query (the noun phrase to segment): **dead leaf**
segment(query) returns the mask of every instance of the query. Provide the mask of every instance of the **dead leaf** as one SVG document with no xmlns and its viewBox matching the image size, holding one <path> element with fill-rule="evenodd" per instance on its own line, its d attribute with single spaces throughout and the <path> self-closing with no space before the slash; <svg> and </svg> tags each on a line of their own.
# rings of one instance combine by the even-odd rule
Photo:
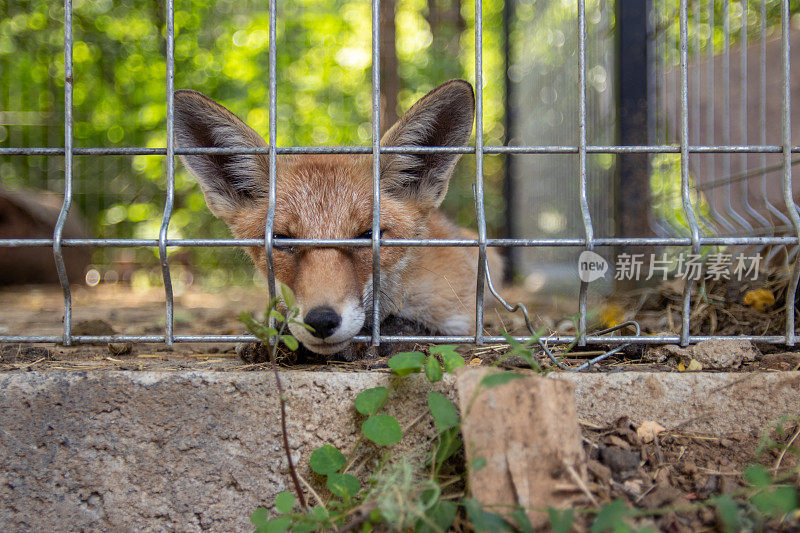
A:
<svg viewBox="0 0 800 533">
<path fill-rule="evenodd" d="M 699 361 L 695 359 L 691 359 L 687 368 L 687 371 L 699 371 L 703 369 L 703 365 Z"/>
<path fill-rule="evenodd" d="M 772 292 L 766 289 L 757 289 L 746 292 L 743 298 L 744 304 L 749 306 L 760 312 L 764 312 L 775 304 L 775 297 Z"/>
<path fill-rule="evenodd" d="M 618 325 L 625 321 L 625 316 L 623 308 L 614 303 L 609 303 L 602 308 L 599 314 L 599 318 L 604 327 L 610 328 Z"/>
<path fill-rule="evenodd" d="M 691 359 L 686 366 L 682 361 L 678 365 L 678 370 L 682 372 L 685 371 L 699 371 L 703 369 L 703 365 L 695 359 Z"/>
<path fill-rule="evenodd" d="M 648 420 L 642 423 L 637 429 L 637 435 L 642 443 L 649 443 L 654 441 L 657 435 L 667 430 L 657 422 Z"/>
</svg>

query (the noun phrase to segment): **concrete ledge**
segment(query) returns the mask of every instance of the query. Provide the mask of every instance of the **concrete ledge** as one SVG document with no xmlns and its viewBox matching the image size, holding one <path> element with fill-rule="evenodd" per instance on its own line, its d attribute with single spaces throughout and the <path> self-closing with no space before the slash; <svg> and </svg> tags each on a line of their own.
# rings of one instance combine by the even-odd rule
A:
<svg viewBox="0 0 800 533">
<path fill-rule="evenodd" d="M 0 516 L 0 531 L 63 530 L 247 530 L 249 512 L 287 487 L 274 380 L 270 372 L 47 372 L 0 373 Z M 652 419 L 667 427 L 708 434 L 758 433 L 766 423 L 785 413 L 800 413 L 800 372 L 777 373 L 697 374 L 618 373 L 557 375 L 575 382 L 579 418 L 605 425 L 626 414 L 636 421 Z M 382 373 L 285 372 L 282 376 L 289 394 L 289 423 L 293 449 L 303 468 L 312 449 L 330 442 L 347 452 L 357 439 L 359 419 L 353 407 L 353 399 L 360 390 L 389 383 L 390 376 Z M 389 408 L 405 427 L 426 410 L 426 392 L 432 388 L 453 395 L 454 379 L 447 379 L 433 387 L 421 376 L 399 381 Z M 426 416 L 412 427 L 394 453 L 414 452 L 432 436 L 432 421 Z"/>
</svg>

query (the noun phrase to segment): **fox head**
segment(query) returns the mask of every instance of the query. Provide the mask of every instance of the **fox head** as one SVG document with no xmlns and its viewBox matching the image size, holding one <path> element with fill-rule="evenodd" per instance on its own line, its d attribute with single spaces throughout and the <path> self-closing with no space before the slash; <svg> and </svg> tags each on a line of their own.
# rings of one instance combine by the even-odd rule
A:
<svg viewBox="0 0 800 533">
<path fill-rule="evenodd" d="M 291 333 L 311 351 L 326 355 L 341 351 L 372 319 L 372 247 L 331 247 L 275 247 L 273 251 L 274 277 L 294 290 L 301 319 L 313 328 L 313 332 L 290 324 Z M 277 157 L 276 194 L 274 238 L 371 238 L 373 198 L 372 156 L 359 155 L 290 155 Z M 380 165 L 381 204 L 380 209 L 381 237 L 402 239 L 428 237 L 426 220 L 444 199 L 458 154 L 430 153 L 426 154 L 382 154 Z M 267 154 L 181 155 L 183 163 L 199 182 L 210 210 L 228 224 L 237 238 L 263 238 L 268 207 L 269 160 Z M 471 134 L 474 112 L 474 97 L 471 85 L 464 80 L 452 80 L 441 85 L 419 100 L 381 139 L 382 146 L 403 147 L 464 146 Z M 195 91 L 182 90 L 175 92 L 175 142 L 179 148 L 208 147 L 264 147 L 268 144 L 252 129 L 224 107 Z M 414 248 L 386 247 L 381 249 L 381 319 L 402 308 L 404 276 L 416 253 Z M 264 247 L 251 247 L 246 250 L 262 273 L 266 274 L 266 255 Z"/>
</svg>

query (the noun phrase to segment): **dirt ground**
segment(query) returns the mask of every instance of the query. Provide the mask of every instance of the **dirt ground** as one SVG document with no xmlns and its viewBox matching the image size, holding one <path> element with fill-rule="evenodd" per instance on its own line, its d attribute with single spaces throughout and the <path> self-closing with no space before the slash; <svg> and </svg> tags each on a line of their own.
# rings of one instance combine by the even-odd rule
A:
<svg viewBox="0 0 800 533">
<path fill-rule="evenodd" d="M 741 474 L 746 466 L 758 462 L 778 474 L 796 469 L 800 418 L 786 422 L 781 434 L 764 427 L 764 435 L 773 437 L 775 445 L 759 452 L 759 439 L 749 435 L 692 435 L 673 427 L 645 445 L 637 435 L 636 428 L 625 418 L 612 427 L 603 428 L 583 423 L 584 445 L 589 458 L 590 483 L 587 490 L 599 505 L 619 498 L 645 513 L 650 509 L 662 509 L 651 517 L 638 518 L 640 526 L 651 525 L 662 531 L 717 531 L 721 526 L 714 508 L 693 505 L 714 495 L 730 494 L 740 498 L 746 485 Z M 0 371 L 61 370 L 73 371 L 104 370 L 169 370 L 250 371 L 266 369 L 264 364 L 246 364 L 237 357 L 234 344 L 141 344 L 121 344 L 67 347 L 50 344 L 31 345 L 19 344 L 0 345 Z M 160 289 L 134 291 L 120 284 L 73 288 L 73 321 L 76 334 L 162 334 L 164 326 L 164 297 Z M 180 334 L 243 334 L 244 328 L 235 317 L 244 310 L 262 314 L 265 297 L 260 290 L 235 288 L 214 293 L 188 287 L 175 296 L 175 333 Z M 5 288 L 0 293 L 0 335 L 58 335 L 62 333 L 63 300 L 60 290 L 50 287 Z M 598 364 L 592 371 L 646 370 L 659 369 L 670 373 L 685 370 L 694 356 L 676 349 L 632 347 Z M 800 368 L 800 351 L 767 344 L 747 347 L 753 353 L 728 371 L 788 371 Z M 574 333 L 574 326 L 562 318 L 566 304 L 558 309 L 532 308 L 533 319 L 563 333 Z M 508 346 L 462 347 L 470 365 L 487 365 L 502 357 Z M 336 361 L 289 365 L 284 361 L 287 370 L 317 370 L 358 371 L 366 368 L 363 362 Z M 522 318 L 491 308 L 486 313 L 488 333 L 504 327 L 521 333 Z M 656 332 L 668 318 L 648 308 L 645 298 L 640 306 L 647 331 Z M 606 347 L 596 346 L 582 351 L 574 350 L 564 358 L 567 364 L 581 363 L 603 352 Z M 781 523 L 771 522 L 765 530 L 800 531 L 800 516 Z M 382 360 L 369 363 L 369 369 L 388 372 Z M 656 297 L 658 306 L 674 295 Z M 659 322 L 646 325 L 648 312 Z M 799 482 L 796 474 L 786 481 L 797 486 Z M 697 319 L 708 325 L 708 318 Z"/>
</svg>

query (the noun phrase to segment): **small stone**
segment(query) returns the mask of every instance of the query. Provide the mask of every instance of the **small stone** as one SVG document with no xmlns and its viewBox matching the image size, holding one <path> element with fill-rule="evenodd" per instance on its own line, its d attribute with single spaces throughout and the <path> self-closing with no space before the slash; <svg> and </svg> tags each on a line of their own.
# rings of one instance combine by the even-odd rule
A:
<svg viewBox="0 0 800 533">
<path fill-rule="evenodd" d="M 640 479 L 630 479 L 623 482 L 623 485 L 628 492 L 630 494 L 638 496 L 641 495 L 643 487 L 643 481 Z"/>
<path fill-rule="evenodd" d="M 668 484 L 659 484 L 641 500 L 641 505 L 644 507 L 650 509 L 660 508 L 672 505 L 683 500 L 683 493 L 678 489 Z"/>
<path fill-rule="evenodd" d="M 615 447 L 608 447 L 601 450 L 600 454 L 602 462 L 611 470 L 615 478 L 622 480 L 629 478 L 638 470 L 640 462 L 639 454 L 633 451 Z"/>
<path fill-rule="evenodd" d="M 631 449 L 630 444 L 618 436 L 613 434 L 607 436 L 603 439 L 603 443 L 612 446 L 618 447 L 624 449 Z"/>
<path fill-rule="evenodd" d="M 599 462 L 595 460 L 589 460 L 587 464 L 588 471 L 596 478 L 597 482 L 603 485 L 607 485 L 611 481 L 612 477 L 612 473 L 610 469 L 606 466 Z"/>
<path fill-rule="evenodd" d="M 800 364 L 800 352 L 782 352 L 778 353 L 766 354 L 762 356 L 761 361 L 762 365 L 768 369 L 775 370 L 792 370 Z"/>
<path fill-rule="evenodd" d="M 693 358 L 700 362 L 704 368 L 716 369 L 719 370 L 737 368 L 744 362 L 751 362 L 755 360 L 758 353 L 750 341 L 731 339 L 723 340 L 710 340 L 701 342 L 693 348 Z"/>
<path fill-rule="evenodd" d="M 263 343 L 238 343 L 235 348 L 235 353 L 246 363 L 253 364 L 266 362 L 269 360 L 267 348 Z"/>
<path fill-rule="evenodd" d="M 662 345 L 660 346 L 651 346 L 645 349 L 643 359 L 650 362 L 663 363 L 671 359 L 676 359 L 680 361 L 691 359 L 690 350 L 676 345 Z"/>
<path fill-rule="evenodd" d="M 131 353 L 133 347 L 132 343 L 128 342 L 122 342 L 118 343 L 109 343 L 108 348 L 109 352 L 113 355 L 123 355 Z"/>
</svg>

